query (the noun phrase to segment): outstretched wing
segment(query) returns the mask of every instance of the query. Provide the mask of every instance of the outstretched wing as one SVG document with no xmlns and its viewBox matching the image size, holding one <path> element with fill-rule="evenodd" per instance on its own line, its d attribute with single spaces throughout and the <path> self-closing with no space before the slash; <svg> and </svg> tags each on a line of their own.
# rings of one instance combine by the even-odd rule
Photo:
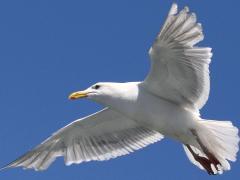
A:
<svg viewBox="0 0 240 180">
<path fill-rule="evenodd" d="M 32 150 L 25 154 L 2 169 L 14 167 L 23 167 L 27 169 L 43 170 L 47 169 L 52 162 L 59 156 L 64 156 L 65 164 L 69 165 L 73 163 L 79 163 L 94 160 L 103 161 L 101 160 L 106 160 L 130 153 L 162 139 L 162 135 L 155 131 L 148 129 L 137 124 L 133 121 L 110 109 L 107 108 L 87 117 L 75 121 L 56 132 L 49 138 Z"/>
<path fill-rule="evenodd" d="M 208 98 L 210 86 L 209 75 L 209 64 L 211 60 L 212 53 L 211 52 L 211 48 L 193 46 L 204 39 L 201 24 L 197 23 L 196 16 L 194 13 L 189 13 L 189 9 L 186 7 L 178 13 L 176 4 L 173 4 L 165 23 L 151 48 L 149 52 L 151 59 L 151 69 L 143 84 L 149 91 L 156 95 L 181 105 L 197 109 L 201 109 L 206 102 Z"/>
</svg>

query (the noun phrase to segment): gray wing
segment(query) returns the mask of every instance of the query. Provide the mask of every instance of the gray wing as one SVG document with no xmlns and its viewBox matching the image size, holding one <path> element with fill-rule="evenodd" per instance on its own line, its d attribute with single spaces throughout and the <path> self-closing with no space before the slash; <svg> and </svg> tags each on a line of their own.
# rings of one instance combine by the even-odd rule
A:
<svg viewBox="0 0 240 180">
<path fill-rule="evenodd" d="M 51 163 L 59 156 L 64 156 L 65 164 L 69 165 L 73 163 L 79 163 L 94 160 L 100 161 L 109 159 L 128 154 L 143 147 L 160 140 L 164 137 L 157 132 L 137 124 L 133 121 L 112 110 L 106 108 L 105 109 L 87 117 L 75 121 L 61 129 L 35 148 L 3 168 L 1 169 L 16 167 L 22 167 L 26 169 L 44 170 L 48 168 Z"/>
<path fill-rule="evenodd" d="M 186 7 L 178 13 L 176 4 L 173 4 L 166 20 L 161 30 L 149 52 L 151 59 L 151 69 L 143 84 L 149 91 L 156 95 L 169 100 L 178 104 L 196 109 L 201 109 L 208 99 L 210 86 L 209 75 L 209 64 L 211 60 L 212 53 L 210 48 L 193 46 L 204 39 L 201 24 L 197 23 L 196 16 L 194 13 L 189 13 L 189 9 Z"/>
</svg>

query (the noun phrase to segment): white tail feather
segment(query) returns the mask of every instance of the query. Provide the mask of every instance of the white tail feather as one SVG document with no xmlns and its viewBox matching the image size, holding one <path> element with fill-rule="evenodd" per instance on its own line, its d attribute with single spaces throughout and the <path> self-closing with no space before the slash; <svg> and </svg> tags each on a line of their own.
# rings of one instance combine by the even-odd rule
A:
<svg viewBox="0 0 240 180">
<path fill-rule="evenodd" d="M 230 170 L 230 165 L 228 161 L 236 161 L 237 151 L 238 153 L 239 147 L 239 143 L 240 139 L 238 135 L 238 128 L 232 125 L 233 124 L 229 121 L 223 121 L 205 120 L 203 120 L 198 122 L 200 123 L 200 128 L 197 132 L 197 136 L 198 134 L 199 138 L 204 145 L 208 150 L 210 152 L 218 159 L 221 164 L 220 170 L 217 172 L 214 168 L 213 171 L 220 174 L 225 170 Z M 190 161 L 201 169 L 204 169 L 201 164 L 194 159 L 193 155 L 189 152 L 188 148 L 184 145 L 184 149 Z M 200 147 L 195 147 L 191 146 L 194 152 L 200 156 L 205 157 L 206 157 L 205 153 L 202 151 Z"/>
</svg>

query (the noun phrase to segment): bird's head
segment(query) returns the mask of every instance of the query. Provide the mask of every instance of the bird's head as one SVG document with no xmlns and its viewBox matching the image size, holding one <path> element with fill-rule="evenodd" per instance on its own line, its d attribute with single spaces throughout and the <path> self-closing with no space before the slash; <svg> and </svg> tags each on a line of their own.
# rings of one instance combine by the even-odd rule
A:
<svg viewBox="0 0 240 180">
<path fill-rule="evenodd" d="M 108 98 L 113 97 L 119 94 L 121 88 L 119 88 L 120 84 L 119 86 L 120 83 L 104 83 L 100 82 L 102 83 L 97 83 L 82 91 L 73 92 L 73 93 L 69 95 L 69 99 L 74 100 L 82 98 L 87 98 L 92 99 L 96 101 L 101 101 L 101 99 L 105 99 L 106 100 Z"/>
<path fill-rule="evenodd" d="M 132 83 L 117 83 L 103 82 L 99 82 L 82 91 L 73 92 L 73 93 L 69 95 L 69 99 L 74 100 L 82 98 L 86 98 L 91 99 L 97 102 L 101 103 L 105 105 L 108 105 L 113 103 L 113 101 L 123 99 L 127 99 L 129 100 L 137 96 L 137 88 L 136 84 Z"/>
</svg>

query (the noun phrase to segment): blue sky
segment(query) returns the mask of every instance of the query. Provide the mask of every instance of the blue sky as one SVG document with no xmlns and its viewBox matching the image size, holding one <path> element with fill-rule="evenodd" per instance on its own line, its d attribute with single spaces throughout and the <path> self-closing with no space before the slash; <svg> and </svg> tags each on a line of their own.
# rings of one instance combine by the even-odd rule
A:
<svg viewBox="0 0 240 180">
<path fill-rule="evenodd" d="M 71 91 L 83 89 L 98 81 L 138 81 L 144 79 L 149 69 L 149 62 L 147 52 L 160 28 L 173 1 L 161 0 L 123 0 L 119 1 L 105 0 L 45 1 L 26 1 L 11 0 L 7 1 L 0 1 L 0 83 L 0 118 L 1 122 L 0 131 L 0 165 L 2 166 L 13 160 L 45 139 L 53 132 L 74 120 L 103 108 L 95 103 L 87 100 L 77 101 L 70 101 L 66 98 Z M 63 179 L 94 180 L 123 180 L 136 179 L 140 180 L 163 179 L 236 179 L 240 177 L 240 165 L 239 161 L 232 164 L 232 170 L 220 176 L 209 176 L 191 164 L 187 158 L 180 144 L 170 139 L 166 139 L 158 143 L 150 146 L 133 154 L 104 162 L 93 162 L 65 167 L 62 159 L 58 159 L 47 171 L 37 172 L 30 170 L 24 171 L 18 168 L 0 172 L 0 179 L 8 180 L 12 179 L 37 180 Z M 239 80 L 240 72 L 239 49 L 240 35 L 239 11 L 240 1 L 235 0 L 209 1 L 176 0 L 180 7 L 188 5 L 192 11 L 197 13 L 199 21 L 203 24 L 205 39 L 200 45 L 211 46 L 214 54 L 211 66 L 211 88 L 210 99 L 201 112 L 203 118 L 213 119 L 232 120 L 235 125 L 240 127 L 239 95 L 240 89 Z"/>
</svg>

